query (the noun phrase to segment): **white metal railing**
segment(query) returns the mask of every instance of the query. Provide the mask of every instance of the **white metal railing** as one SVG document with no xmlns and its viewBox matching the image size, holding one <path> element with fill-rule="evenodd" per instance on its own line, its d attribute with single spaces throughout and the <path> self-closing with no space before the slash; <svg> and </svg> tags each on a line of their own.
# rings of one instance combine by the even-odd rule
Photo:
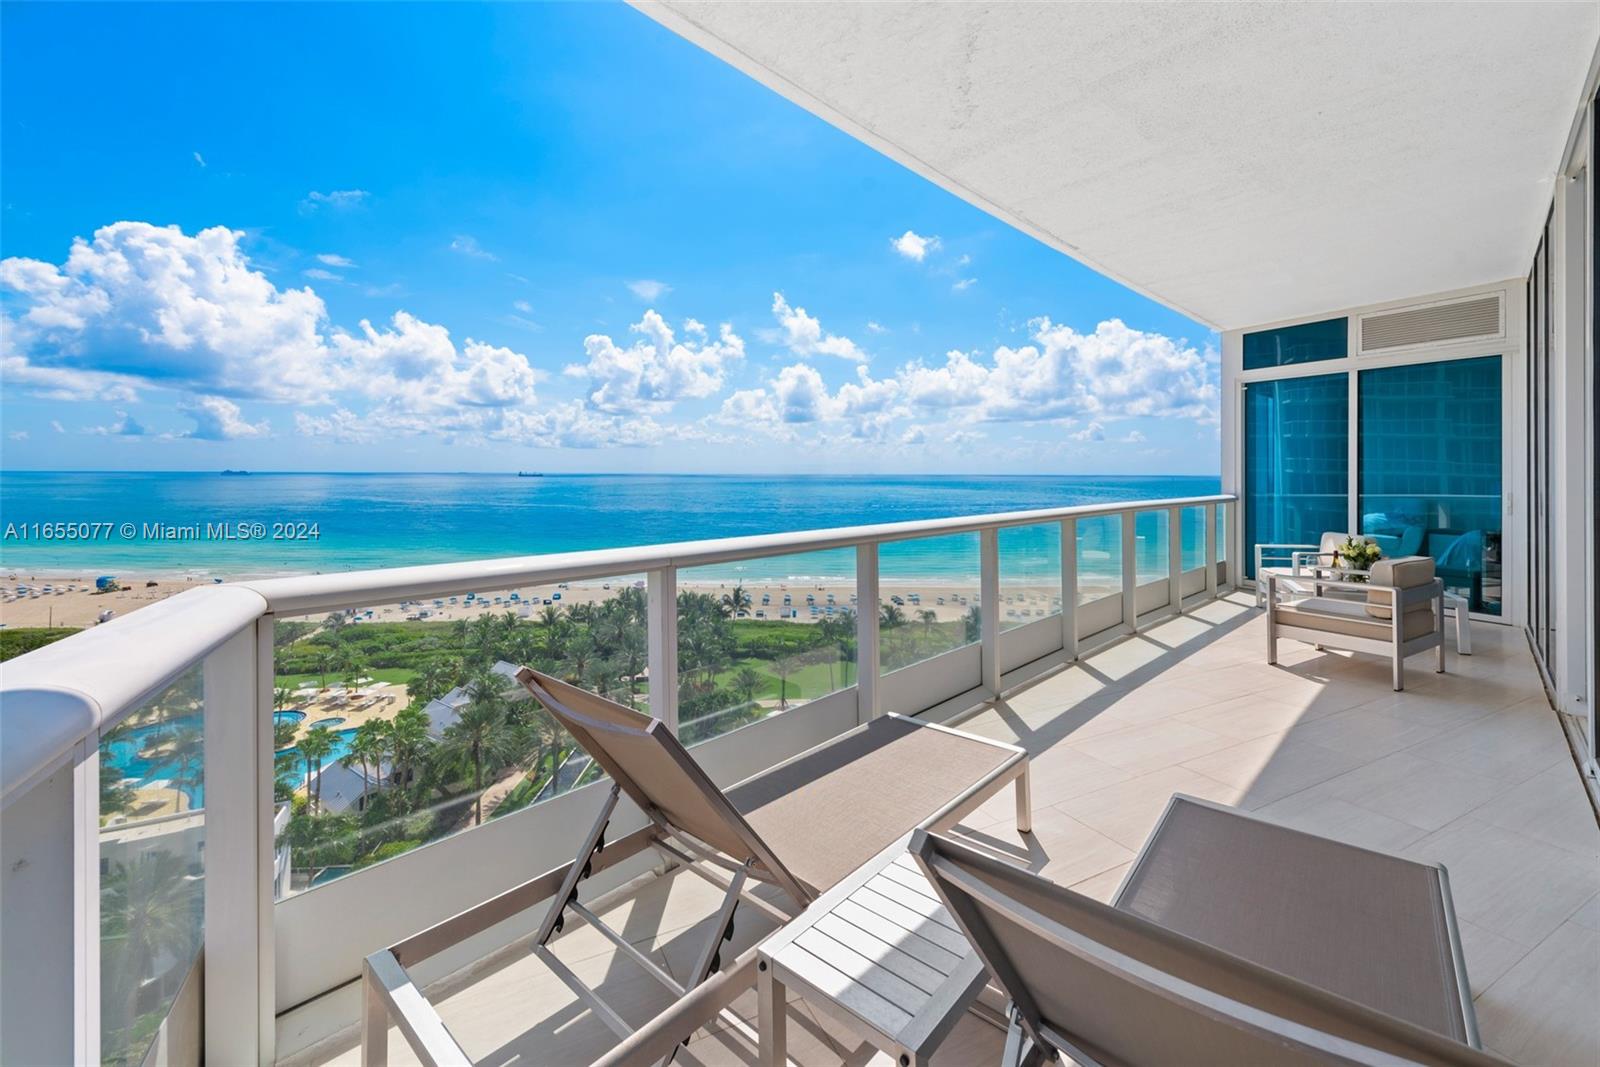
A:
<svg viewBox="0 0 1600 1067">
<path fill-rule="evenodd" d="M 48 1060 L 99 1062 L 98 758 L 101 736 L 186 671 L 203 663 L 206 828 L 204 969 L 206 1054 L 214 1062 L 271 1061 L 274 1052 L 275 960 L 272 694 L 275 620 L 298 615 L 643 573 L 647 582 L 649 678 L 678 678 L 676 589 L 680 569 L 834 549 L 855 549 L 857 666 L 855 722 L 883 712 L 886 690 L 911 713 L 962 700 L 972 707 L 1039 672 L 1077 657 L 1088 645 L 1136 631 L 1152 612 L 1183 611 L 1185 598 L 1211 597 L 1232 583 L 1220 565 L 1219 516 L 1226 514 L 1229 542 L 1237 546 L 1236 497 L 1219 495 L 1059 508 L 594 551 L 250 581 L 193 589 L 0 666 L 0 788 L 7 868 L 29 848 L 37 862 L 6 882 L 5 919 L 65 898 L 72 904 L 38 940 L 54 951 L 27 959 L 28 987 L 6 985 L 3 1061 Z M 883 676 L 879 669 L 880 544 L 961 533 L 978 533 L 981 631 L 974 661 L 961 650 Z M 1001 631 L 999 529 L 1060 523 L 1061 615 Z M 1078 522 L 1113 515 L 1121 521 L 1122 587 L 1118 597 L 1079 607 Z M 1141 585 L 1137 581 L 1135 519 L 1145 513 L 1165 513 L 1169 546 L 1164 577 Z M 1184 569 L 1182 510 L 1203 507 L 1205 552 L 1201 568 Z M 650 713 L 677 728 L 677 685 L 649 686 Z M 358 947 L 348 964 L 353 978 L 365 954 L 385 944 Z M 7 958 L 0 974 L 25 973 Z"/>
</svg>

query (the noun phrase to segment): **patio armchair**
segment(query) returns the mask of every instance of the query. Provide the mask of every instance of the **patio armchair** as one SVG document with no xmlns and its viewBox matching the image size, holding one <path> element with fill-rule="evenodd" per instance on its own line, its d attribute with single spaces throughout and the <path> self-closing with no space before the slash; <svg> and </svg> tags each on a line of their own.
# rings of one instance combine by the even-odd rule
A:
<svg viewBox="0 0 1600 1067">
<path fill-rule="evenodd" d="M 1481 1050 L 1445 868 L 1364 849 L 1279 825 L 1223 805 L 1176 794 L 1132 865 L 1110 906 L 960 843 L 919 830 L 910 846 L 931 884 L 1011 1003 L 1003 1064 L 1012 1067 L 1055 1059 L 1086 1065 L 1225 1067 L 1241 1064 L 1422 1064 L 1485 1067 L 1506 1062 Z"/>
<path fill-rule="evenodd" d="M 1284 637 L 1301 640 L 1322 648 L 1336 648 L 1391 657 L 1394 691 L 1403 691 L 1405 658 L 1430 649 L 1436 650 L 1436 673 L 1445 672 L 1443 583 L 1434 573 L 1434 562 L 1430 557 L 1414 556 L 1391 560 L 1379 560 L 1368 573 L 1369 580 L 1364 584 L 1327 580 L 1316 575 L 1286 579 L 1274 573 L 1267 574 L 1267 663 L 1277 663 L 1277 642 Z M 1311 594 L 1281 600 L 1278 587 L 1281 581 L 1295 582 L 1297 594 L 1303 588 Z M 1357 600 L 1351 598 L 1358 590 L 1366 595 Z"/>
</svg>

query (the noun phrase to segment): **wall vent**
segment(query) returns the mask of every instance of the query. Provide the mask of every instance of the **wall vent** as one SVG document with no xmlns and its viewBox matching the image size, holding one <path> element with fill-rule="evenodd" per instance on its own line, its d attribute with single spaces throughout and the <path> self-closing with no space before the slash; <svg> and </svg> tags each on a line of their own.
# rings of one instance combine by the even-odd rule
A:
<svg viewBox="0 0 1600 1067">
<path fill-rule="evenodd" d="M 1362 316 L 1360 322 L 1360 349 L 1364 354 L 1422 345 L 1501 336 L 1504 332 L 1502 294 L 1495 293 L 1469 299 L 1397 310 Z"/>
</svg>

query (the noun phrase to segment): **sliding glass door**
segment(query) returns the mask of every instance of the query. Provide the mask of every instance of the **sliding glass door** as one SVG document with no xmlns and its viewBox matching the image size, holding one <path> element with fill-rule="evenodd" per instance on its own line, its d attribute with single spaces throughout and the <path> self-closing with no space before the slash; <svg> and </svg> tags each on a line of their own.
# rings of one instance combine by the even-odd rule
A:
<svg viewBox="0 0 1600 1067">
<path fill-rule="evenodd" d="M 1324 531 L 1343 531 L 1348 527 L 1349 459 L 1348 447 L 1349 417 L 1348 376 L 1343 373 L 1248 383 L 1244 391 L 1244 569 L 1253 578 L 1256 544 L 1317 544 Z"/>
<path fill-rule="evenodd" d="M 1447 589 L 1467 599 L 1471 611 L 1498 616 L 1502 607 L 1502 362 L 1499 356 L 1419 363 L 1358 372 L 1358 463 L 1360 531 L 1379 543 L 1385 556 L 1431 555 Z"/>
</svg>

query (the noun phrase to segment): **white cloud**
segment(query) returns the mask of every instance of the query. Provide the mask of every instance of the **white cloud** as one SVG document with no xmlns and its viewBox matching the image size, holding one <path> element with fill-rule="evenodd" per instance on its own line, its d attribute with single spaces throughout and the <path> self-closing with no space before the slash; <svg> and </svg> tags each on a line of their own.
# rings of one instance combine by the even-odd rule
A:
<svg viewBox="0 0 1600 1067">
<path fill-rule="evenodd" d="M 955 262 L 958 267 L 963 267 L 969 265 L 972 261 L 971 255 L 963 253 L 959 256 Z"/>
<path fill-rule="evenodd" d="M 322 268 L 311 268 L 302 272 L 305 276 L 316 280 L 335 281 L 343 281 L 342 276 Z"/>
<path fill-rule="evenodd" d="M 818 319 L 807 314 L 803 307 L 791 307 L 782 292 L 774 292 L 772 310 L 781 330 L 778 340 L 793 353 L 800 356 L 827 355 L 858 362 L 865 362 L 868 356 L 849 338 L 824 332 Z"/>
<path fill-rule="evenodd" d="M 980 363 L 964 352 L 949 352 L 943 367 L 914 362 L 901 369 L 899 376 L 908 402 L 915 406 L 972 408 L 977 418 L 989 421 L 1032 421 L 1083 415 L 1112 416 L 1214 417 L 1219 394 L 1210 363 L 1200 352 L 1160 334 L 1133 330 L 1117 319 L 1102 321 L 1090 335 L 1041 319 L 1033 321 L 1032 345 L 996 348 L 989 364 Z"/>
<path fill-rule="evenodd" d="M 335 211 L 345 211 L 361 206 L 370 198 L 369 192 L 360 189 L 336 190 L 325 193 L 312 190 L 300 204 L 301 212 L 307 214 L 315 212 L 323 208 Z"/>
<path fill-rule="evenodd" d="M 449 246 L 451 250 L 468 257 L 490 261 L 498 261 L 498 256 L 482 248 L 476 238 L 470 235 L 461 234 L 454 237 Z"/>
<path fill-rule="evenodd" d="M 733 423 L 799 424 L 844 421 L 851 422 L 858 435 L 868 423 L 880 424 L 894 415 L 891 409 L 900 389 L 896 381 L 873 379 L 865 367 L 857 367 L 855 380 L 844 382 L 836 392 L 830 392 L 819 371 L 809 364 L 799 363 L 783 367 L 771 382 L 762 387 L 737 391 L 725 400 L 720 412 L 722 421 Z"/>
<path fill-rule="evenodd" d="M 342 255 L 330 253 L 319 253 L 315 258 L 326 266 L 344 269 L 356 268 L 356 263 Z"/>
<path fill-rule="evenodd" d="M 264 436 L 269 428 L 266 422 L 251 424 L 244 420 L 238 405 L 224 398 L 215 396 L 201 396 L 178 405 L 178 410 L 195 422 L 195 429 L 182 436 L 203 440 L 231 440 Z"/>
<path fill-rule="evenodd" d="M 9 438 L 16 441 L 25 441 L 29 439 L 29 432 L 26 430 L 20 430 L 18 431 L 13 431 L 8 434 Z"/>
<path fill-rule="evenodd" d="M 530 314 L 534 311 L 531 303 L 525 300 L 517 300 L 513 302 L 513 307 L 518 311 L 526 314 Z"/>
<path fill-rule="evenodd" d="M 679 341 L 660 314 L 650 310 L 629 330 L 641 337 L 625 348 L 601 333 L 588 336 L 584 342 L 586 362 L 565 367 L 566 375 L 587 379 L 588 401 L 595 408 L 614 413 L 663 412 L 684 399 L 709 397 L 722 389 L 728 366 L 744 357 L 744 342 L 725 322 L 715 340 L 709 338 L 703 325 L 691 319 L 684 324 L 685 339 Z"/>
<path fill-rule="evenodd" d="M 1080 441 L 1103 442 L 1106 436 L 1103 425 L 1096 421 L 1091 421 L 1081 429 L 1067 435 L 1073 440 Z"/>
<path fill-rule="evenodd" d="M 330 324 L 324 303 L 311 288 L 280 289 L 252 266 L 240 246 L 241 234 L 218 226 L 190 236 L 176 228 L 122 221 L 98 230 L 91 241 L 77 240 L 63 266 L 19 258 L 0 260 L 0 287 L 15 293 L 16 319 L 7 323 L 4 368 L 7 384 L 54 396 L 127 401 L 138 388 L 168 387 L 204 395 L 304 403 L 339 403 L 341 396 L 365 396 L 388 408 L 427 418 L 454 408 L 532 404 L 538 375 L 523 354 L 467 338 L 458 348 L 446 328 L 397 311 L 385 329 L 363 321 L 355 335 Z"/>
<path fill-rule="evenodd" d="M 50 425 L 53 431 L 58 434 L 66 432 L 62 423 L 57 420 L 51 420 Z"/>
<path fill-rule="evenodd" d="M 647 302 L 654 302 L 673 290 L 671 286 L 658 280 L 648 279 L 642 279 L 627 283 L 627 287 L 636 297 Z"/>
<path fill-rule="evenodd" d="M 202 169 L 207 167 L 207 163 L 200 152 L 197 150 L 192 153 L 195 163 Z"/>
<path fill-rule="evenodd" d="M 104 436 L 118 436 L 139 437 L 147 435 L 146 428 L 127 412 L 120 410 L 116 412 L 117 420 L 109 425 L 89 428 L 84 432 Z"/>
<path fill-rule="evenodd" d="M 922 236 L 909 229 L 899 237 L 890 239 L 890 244 L 897 253 L 908 260 L 923 262 L 929 253 L 938 250 L 942 244 L 938 236 Z"/>
<path fill-rule="evenodd" d="M 869 333 L 878 334 L 883 334 L 888 332 L 887 328 L 875 321 L 869 320 L 866 324 L 866 328 Z"/>
<path fill-rule="evenodd" d="M 976 284 L 977 280 L 974 276 L 957 280 L 952 285 L 952 290 L 956 292 L 963 292 Z"/>
</svg>

